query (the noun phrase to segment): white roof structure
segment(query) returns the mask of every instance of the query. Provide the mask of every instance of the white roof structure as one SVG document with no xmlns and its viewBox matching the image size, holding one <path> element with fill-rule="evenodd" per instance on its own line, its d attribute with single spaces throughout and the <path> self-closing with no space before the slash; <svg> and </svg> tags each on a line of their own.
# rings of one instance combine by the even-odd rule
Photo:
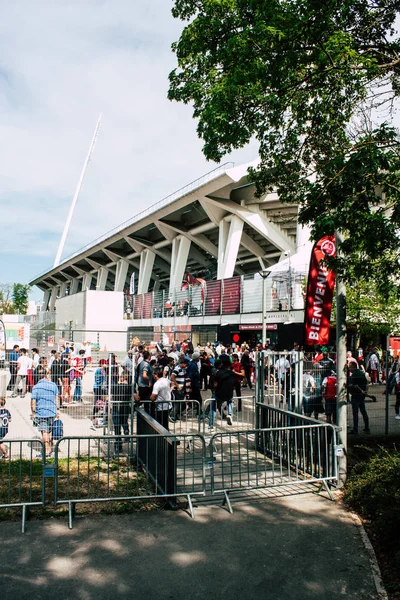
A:
<svg viewBox="0 0 400 600">
<path fill-rule="evenodd" d="M 259 271 L 273 266 L 289 252 L 293 264 L 307 264 L 309 257 L 308 232 L 297 224 L 298 205 L 282 204 L 276 193 L 269 193 L 260 198 L 255 197 L 255 187 L 247 178 L 248 164 L 235 167 L 231 162 L 219 167 L 138 214 L 63 260 L 61 264 L 32 279 L 31 283 L 44 291 L 46 308 L 53 309 L 56 299 L 85 289 L 122 291 L 128 287 L 133 272 L 137 283 L 137 293 L 180 287 L 186 271 L 198 276 L 214 279 L 223 279 L 238 275 L 252 276 Z"/>
</svg>

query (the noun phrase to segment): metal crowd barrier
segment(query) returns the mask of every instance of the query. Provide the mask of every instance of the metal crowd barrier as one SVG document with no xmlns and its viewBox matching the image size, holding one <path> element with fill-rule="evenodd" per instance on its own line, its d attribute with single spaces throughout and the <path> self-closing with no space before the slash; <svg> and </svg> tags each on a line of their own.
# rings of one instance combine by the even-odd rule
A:
<svg viewBox="0 0 400 600">
<path fill-rule="evenodd" d="M 173 504 L 175 497 L 182 496 L 187 498 L 192 516 L 193 516 L 192 496 L 205 495 L 205 470 L 204 457 L 206 453 L 204 439 L 198 434 L 177 436 L 157 434 L 117 436 L 83 438 L 75 437 L 63 438 L 57 442 L 55 449 L 54 473 L 55 477 L 54 504 L 68 504 L 69 528 L 72 528 L 76 505 L 85 502 L 94 502 L 140 500 L 164 498 Z"/>
<path fill-rule="evenodd" d="M 210 459 L 212 463 L 211 482 L 211 490 L 213 494 L 222 494 L 230 512 L 233 512 L 228 493 L 246 490 L 318 483 L 325 488 L 332 500 L 333 498 L 327 482 L 337 481 L 337 462 L 335 457 L 336 439 L 335 427 L 327 424 L 317 424 L 297 427 L 284 427 L 276 429 L 261 429 L 250 431 L 217 433 L 210 439 Z"/>
<path fill-rule="evenodd" d="M 28 509 L 32 506 L 45 506 L 45 483 L 46 479 L 45 462 L 45 446 L 41 440 L 33 439 L 5 439 L 1 444 L 7 448 L 8 458 L 3 458 L 0 462 L 0 477 L 1 481 L 0 492 L 0 508 L 13 508 L 22 507 L 22 519 L 21 530 L 24 534 Z"/>
<path fill-rule="evenodd" d="M 199 401 L 195 400 L 171 400 L 168 421 L 168 432 L 175 434 L 180 434 L 200 432 L 202 419 L 201 407 Z M 148 413 L 154 417 L 156 415 L 155 406 L 155 402 L 149 400 L 147 401 L 143 401 L 139 404 Z"/>
<path fill-rule="evenodd" d="M 115 436 L 65 436 L 56 442 L 53 458 L 44 459 L 45 448 L 42 440 L 5 440 L 9 457 L 0 463 L 3 484 L 0 493 L 1 508 L 22 507 L 22 529 L 24 533 L 28 506 L 44 505 L 51 500 L 46 495 L 46 477 L 54 477 L 54 504 L 68 504 L 69 527 L 72 527 L 76 505 L 85 502 L 144 500 L 163 498 L 171 504 L 179 497 L 187 497 L 190 513 L 194 517 L 192 498 L 207 494 L 223 494 L 228 507 L 232 511 L 229 494 L 237 491 L 318 483 L 330 493 L 328 482 L 337 481 L 336 429 L 333 425 L 316 422 L 296 414 L 286 415 L 283 411 L 262 405 L 265 412 L 274 423 L 273 427 L 239 430 L 226 429 L 213 435 L 207 444 L 205 437 L 199 433 L 172 434 L 142 408 L 137 409 L 137 434 Z M 36 457 L 37 449 L 42 453 Z"/>
<path fill-rule="evenodd" d="M 216 412 L 213 425 L 210 428 L 210 413 L 215 402 L 212 398 L 204 401 L 204 419 L 202 419 L 202 426 L 201 430 L 203 435 L 212 435 L 213 429 L 230 429 L 235 430 L 252 429 L 256 426 L 255 419 L 255 396 L 242 396 L 241 398 L 233 397 L 233 402 L 231 406 L 231 417 L 232 423 L 230 426 L 227 419 L 228 413 L 228 405 L 225 401 L 222 405 L 222 414 L 216 407 L 216 403 L 214 406 Z"/>
</svg>

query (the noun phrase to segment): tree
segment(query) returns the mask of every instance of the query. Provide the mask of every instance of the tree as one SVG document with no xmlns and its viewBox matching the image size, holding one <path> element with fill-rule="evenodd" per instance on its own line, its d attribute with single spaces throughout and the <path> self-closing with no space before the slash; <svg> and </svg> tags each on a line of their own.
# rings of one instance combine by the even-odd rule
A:
<svg viewBox="0 0 400 600">
<path fill-rule="evenodd" d="M 260 195 L 271 189 L 277 190 L 282 201 L 300 203 L 300 222 L 310 224 L 314 239 L 341 229 L 345 238 L 342 249 L 345 257 L 332 265 L 351 282 L 360 277 L 375 277 L 378 286 L 389 295 L 399 263 L 400 187 L 400 139 L 393 125 L 393 113 L 400 89 L 400 42 L 394 27 L 400 4 L 399 0 L 329 0 L 325 2 L 306 0 L 175 0 L 173 16 L 188 22 L 179 39 L 173 46 L 179 66 L 170 74 L 169 98 L 193 105 L 199 135 L 204 141 L 203 151 L 207 158 L 218 161 L 227 153 L 246 144 L 254 137 L 259 141 L 260 165 L 249 173 Z"/>
<path fill-rule="evenodd" d="M 13 305 L 16 313 L 21 314 L 26 314 L 28 307 L 29 302 L 29 298 L 30 286 L 19 283 L 14 283 L 13 286 L 13 294 L 12 292 Z"/>
<path fill-rule="evenodd" d="M 0 314 L 15 314 L 15 309 L 12 300 L 12 293 L 13 289 L 11 284 L 0 284 Z"/>
<path fill-rule="evenodd" d="M 26 314 L 28 308 L 30 287 L 31 286 L 18 283 L 12 284 L 0 284 L 0 314 Z"/>
<path fill-rule="evenodd" d="M 346 297 L 347 319 L 347 324 L 351 326 L 354 331 L 356 336 L 355 345 L 359 345 L 361 336 L 371 338 L 378 338 L 382 335 L 397 335 L 400 331 L 400 308 L 396 294 L 393 289 L 385 296 L 380 293 L 377 285 L 372 281 L 367 281 L 360 279 L 347 287 Z M 332 312 L 332 320 L 335 321 L 335 305 Z"/>
</svg>

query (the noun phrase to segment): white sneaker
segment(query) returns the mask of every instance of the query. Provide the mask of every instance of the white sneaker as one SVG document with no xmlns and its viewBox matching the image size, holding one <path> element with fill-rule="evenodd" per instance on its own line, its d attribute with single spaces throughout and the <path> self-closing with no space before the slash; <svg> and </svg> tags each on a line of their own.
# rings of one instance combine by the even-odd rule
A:
<svg viewBox="0 0 400 600">
<path fill-rule="evenodd" d="M 233 422 L 232 419 L 231 415 L 227 415 L 226 419 L 227 423 L 227 424 L 231 426 Z"/>
<path fill-rule="evenodd" d="M 395 418 L 396 420 L 400 420 L 400 415 L 396 415 Z"/>
<path fill-rule="evenodd" d="M 213 426 L 209 426 L 209 432 L 213 432 L 214 431 L 214 427 Z"/>
</svg>

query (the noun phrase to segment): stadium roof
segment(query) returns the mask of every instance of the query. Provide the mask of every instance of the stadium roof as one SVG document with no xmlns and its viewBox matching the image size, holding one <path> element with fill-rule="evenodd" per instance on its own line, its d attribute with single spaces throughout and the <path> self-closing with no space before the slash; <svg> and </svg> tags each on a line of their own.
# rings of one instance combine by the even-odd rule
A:
<svg viewBox="0 0 400 600">
<path fill-rule="evenodd" d="M 83 280 L 87 275 L 93 290 L 99 287 L 96 281 L 100 268 L 107 271 L 103 289 L 115 290 L 118 266 L 122 259 L 127 265 L 123 276 L 125 285 L 129 286 L 132 271 L 139 276 L 142 252 L 147 249 L 154 254 L 149 290 L 156 284 L 162 287 L 168 287 L 173 263 L 173 240 L 178 237 L 189 240 L 190 246 L 185 269 L 194 274 L 205 272 L 211 277 L 216 278 L 222 250 L 221 244 L 226 244 L 226 228 L 221 227 L 222 222 L 228 225 L 228 235 L 234 235 L 236 231 L 229 233 L 229 225 L 233 220 L 240 225 L 237 229 L 240 235 L 233 275 L 250 275 L 277 262 L 283 252 L 288 251 L 294 255 L 296 251 L 297 219 L 298 208 L 295 204 L 285 205 L 280 202 L 276 193 L 271 193 L 259 198 L 255 198 L 255 186 L 248 181 L 247 171 L 254 163 L 234 167 L 233 163 L 227 163 L 205 175 L 128 220 L 63 260 L 61 264 L 42 273 L 29 282 L 45 291 L 60 285 L 68 286 L 72 280 Z M 224 248 L 228 253 L 230 246 Z"/>
</svg>

